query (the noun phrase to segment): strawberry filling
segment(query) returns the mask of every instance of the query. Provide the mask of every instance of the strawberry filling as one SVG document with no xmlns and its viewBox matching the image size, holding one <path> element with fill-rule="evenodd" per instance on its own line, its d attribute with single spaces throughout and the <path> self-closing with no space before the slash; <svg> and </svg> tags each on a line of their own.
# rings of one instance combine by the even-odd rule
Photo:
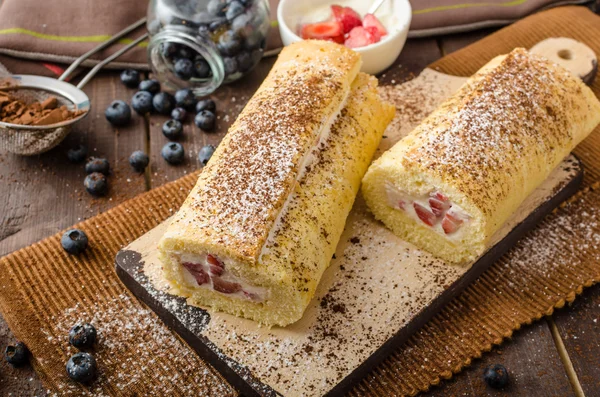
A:
<svg viewBox="0 0 600 397">
<path fill-rule="evenodd" d="M 192 277 L 197 285 L 205 288 L 209 288 L 220 293 L 254 301 L 263 301 L 266 295 L 266 291 L 262 288 L 252 286 L 244 282 L 228 272 L 223 261 L 213 254 L 199 255 L 194 256 L 183 254 L 180 263 Z M 194 283 L 190 279 L 188 282 Z"/>
<path fill-rule="evenodd" d="M 432 192 L 424 197 L 411 197 L 398 191 L 390 185 L 387 190 L 389 203 L 392 207 L 404 211 L 426 225 L 433 228 L 439 232 L 449 236 L 454 234 L 460 230 L 465 223 L 469 221 L 470 217 L 464 210 L 455 204 L 444 194 L 438 191 Z"/>
</svg>

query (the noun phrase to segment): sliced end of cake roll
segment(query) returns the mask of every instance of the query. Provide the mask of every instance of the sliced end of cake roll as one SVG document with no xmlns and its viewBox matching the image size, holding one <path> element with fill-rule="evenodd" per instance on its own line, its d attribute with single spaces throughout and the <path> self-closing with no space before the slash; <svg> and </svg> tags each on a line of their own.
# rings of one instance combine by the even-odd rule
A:
<svg viewBox="0 0 600 397">
<path fill-rule="evenodd" d="M 363 180 L 363 193 L 368 206 L 375 216 L 400 237 L 449 262 L 458 263 L 470 262 L 483 254 L 491 237 L 519 207 L 528 195 L 541 184 L 578 143 L 588 135 L 600 121 L 600 104 L 592 91 L 570 72 L 540 56 L 517 49 L 505 56 L 497 57 L 466 82 L 457 93 L 446 101 L 414 130 L 372 164 Z"/>
<path fill-rule="evenodd" d="M 341 46 L 328 42 L 305 41 L 285 48 L 267 78 L 242 112 L 201 174 L 196 185 L 169 226 L 159 245 L 165 276 L 176 294 L 187 297 L 189 303 L 252 319 L 267 325 L 286 325 L 296 321 L 302 316 L 335 249 L 360 183 L 387 124 L 393 116 L 394 108 L 379 99 L 374 78 L 358 73 L 361 56 Z"/>
</svg>

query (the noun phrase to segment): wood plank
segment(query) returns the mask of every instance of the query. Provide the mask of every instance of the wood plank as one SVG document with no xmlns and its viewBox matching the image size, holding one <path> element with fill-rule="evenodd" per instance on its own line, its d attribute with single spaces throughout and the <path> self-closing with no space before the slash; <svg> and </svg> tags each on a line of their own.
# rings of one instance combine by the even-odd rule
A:
<svg viewBox="0 0 600 397">
<path fill-rule="evenodd" d="M 554 313 L 553 318 L 558 330 L 567 353 L 571 361 L 580 385 L 586 396 L 597 396 L 600 389 L 600 340 L 598 331 L 600 324 L 600 285 L 595 285 L 582 293 L 573 303 Z"/>
<path fill-rule="evenodd" d="M 113 129 L 104 117 L 104 110 L 113 99 L 123 99 L 128 101 L 133 92 L 121 84 L 116 72 L 99 74 L 85 89 L 92 102 L 91 114 L 75 127 L 71 134 L 57 147 L 39 156 L 21 157 L 9 154 L 0 154 L 0 201 L 4 206 L 0 216 L 0 256 L 4 255 L 35 242 L 116 205 L 141 193 L 146 190 L 145 176 L 133 172 L 128 164 L 128 158 L 131 151 L 145 148 L 146 130 L 144 121 L 136 117 L 127 128 Z M 66 151 L 78 143 L 83 143 L 88 147 L 90 155 L 107 157 L 113 170 L 109 177 L 110 191 L 106 198 L 94 199 L 83 189 L 84 165 L 72 165 L 66 158 Z M 44 390 L 40 380 L 30 366 L 14 369 L 0 358 L 0 389 L 3 395 L 44 395 Z M 0 317 L 0 353 L 10 343 L 14 343 L 15 339 L 4 320 Z"/>
<path fill-rule="evenodd" d="M 470 367 L 422 395 L 424 397 L 461 396 L 518 396 L 525 397 L 534 396 L 561 397 L 574 395 L 546 322 L 541 320 L 515 333 L 512 338 L 502 344 L 493 348 L 491 352 L 483 354 L 482 358 L 474 360 Z M 494 364 L 503 364 L 510 373 L 510 384 L 505 390 L 495 390 L 486 385 L 482 375 L 485 367 Z"/>
</svg>

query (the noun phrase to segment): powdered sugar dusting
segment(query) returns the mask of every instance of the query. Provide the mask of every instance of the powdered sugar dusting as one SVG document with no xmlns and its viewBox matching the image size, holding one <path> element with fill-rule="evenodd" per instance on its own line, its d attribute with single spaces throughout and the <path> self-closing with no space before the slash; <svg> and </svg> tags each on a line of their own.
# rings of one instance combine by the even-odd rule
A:
<svg viewBox="0 0 600 397">
<path fill-rule="evenodd" d="M 204 395 L 235 396 L 236 392 L 205 365 L 201 364 L 198 356 L 176 337 L 150 310 L 143 308 L 129 296 L 124 294 L 103 303 L 98 303 L 88 308 L 78 304 L 68 309 L 58 318 L 52 319 L 53 329 L 41 329 L 47 337 L 48 348 L 64 352 L 67 357 L 79 351 L 68 344 L 68 331 L 76 323 L 89 322 L 94 325 L 98 333 L 98 341 L 93 351 L 99 367 L 99 378 L 87 389 L 91 395 L 105 396 L 103 389 L 112 394 L 129 395 L 135 394 L 152 396 L 165 395 L 199 396 Z M 81 395 L 83 390 L 77 383 L 68 380 L 65 373 L 65 381 L 57 383 L 60 396 Z M 166 372 L 167 365 L 171 368 L 177 368 L 177 372 Z M 52 335 L 64 335 L 60 339 Z M 148 378 L 156 381 L 148 382 Z"/>
</svg>

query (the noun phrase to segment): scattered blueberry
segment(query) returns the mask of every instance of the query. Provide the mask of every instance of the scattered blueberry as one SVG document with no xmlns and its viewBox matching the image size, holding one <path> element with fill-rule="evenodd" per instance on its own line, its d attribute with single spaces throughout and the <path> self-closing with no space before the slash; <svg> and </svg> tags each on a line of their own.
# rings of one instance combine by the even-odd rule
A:
<svg viewBox="0 0 600 397">
<path fill-rule="evenodd" d="M 184 150 L 182 145 L 174 142 L 167 143 L 162 149 L 161 152 L 162 157 L 170 164 L 178 164 L 184 161 Z"/>
<path fill-rule="evenodd" d="M 245 10 L 244 6 L 238 1 L 234 0 L 229 3 L 226 13 L 226 18 L 231 21 L 232 20 L 236 17 L 244 12 Z"/>
<path fill-rule="evenodd" d="M 175 106 L 175 99 L 170 93 L 160 92 L 153 97 L 153 107 L 155 111 L 161 114 L 165 115 L 169 115 Z"/>
<path fill-rule="evenodd" d="M 131 111 L 128 104 L 123 101 L 119 100 L 114 100 L 109 106 L 106 110 L 105 115 L 106 119 L 114 126 L 121 126 L 125 125 L 130 122 L 131 116 Z"/>
<path fill-rule="evenodd" d="M 203 147 L 199 151 L 198 155 L 198 159 L 200 163 L 204 166 L 206 165 L 213 154 L 216 148 L 212 145 L 207 145 Z"/>
<path fill-rule="evenodd" d="M 497 364 L 488 366 L 484 369 L 483 376 L 486 383 L 491 387 L 496 389 L 500 389 L 506 386 L 509 381 L 509 377 L 507 369 L 502 365 Z"/>
<path fill-rule="evenodd" d="M 134 110 L 137 114 L 143 115 L 151 112 L 153 108 L 152 103 L 153 94 L 147 91 L 137 91 L 132 98 L 131 105 Z"/>
<path fill-rule="evenodd" d="M 253 64 L 251 56 L 248 52 L 241 52 L 241 53 L 237 55 L 236 59 L 238 67 L 238 70 L 242 73 L 243 73 L 247 71 L 251 68 Z"/>
<path fill-rule="evenodd" d="M 194 65 L 191 59 L 185 58 L 180 58 L 175 62 L 174 67 L 174 72 L 177 77 L 183 80 L 189 80 L 193 77 L 194 73 Z"/>
<path fill-rule="evenodd" d="M 126 87 L 131 88 L 135 88 L 139 85 L 140 81 L 140 74 L 137 70 L 127 69 L 123 71 L 122 72 L 120 76 L 121 81 Z"/>
<path fill-rule="evenodd" d="M 182 107 L 188 110 L 193 110 L 195 107 L 197 102 L 196 97 L 194 93 L 191 89 L 181 89 L 175 92 L 174 98 L 177 106 Z"/>
<path fill-rule="evenodd" d="M 183 128 L 182 123 L 179 121 L 171 119 L 166 121 L 163 125 L 162 128 L 163 135 L 167 138 L 171 140 L 176 140 L 182 136 Z"/>
<path fill-rule="evenodd" d="M 184 108 L 180 107 L 175 107 L 171 113 L 171 118 L 178 121 L 183 122 L 185 119 L 187 115 L 187 111 Z"/>
<path fill-rule="evenodd" d="M 217 46 L 222 55 L 230 56 L 234 55 L 238 53 L 242 47 L 242 42 L 240 37 L 237 33 L 232 30 L 228 30 L 219 36 L 219 38 Z"/>
<path fill-rule="evenodd" d="M 90 174 L 96 172 L 101 173 L 108 176 L 110 169 L 110 165 L 107 159 L 101 158 L 91 157 L 88 161 L 85 166 L 85 173 Z"/>
<path fill-rule="evenodd" d="M 163 57 L 167 59 L 172 59 L 176 56 L 178 51 L 178 47 L 177 44 L 170 42 L 166 42 L 168 43 L 161 43 L 160 47 L 160 51 Z"/>
<path fill-rule="evenodd" d="M 138 172 L 142 173 L 148 165 L 149 163 L 149 157 L 143 151 L 137 150 L 139 151 L 134 151 L 130 156 L 129 158 L 129 162 L 133 169 Z"/>
<path fill-rule="evenodd" d="M 239 0 L 245 7 L 249 7 L 253 4 L 253 0 Z"/>
<path fill-rule="evenodd" d="M 225 75 L 227 76 L 232 75 L 236 73 L 238 69 L 237 61 L 235 58 L 231 57 L 224 57 L 223 59 Z"/>
<path fill-rule="evenodd" d="M 196 116 L 194 120 L 196 126 L 204 131 L 210 131 L 214 130 L 216 118 L 214 113 L 209 110 L 201 110 Z"/>
<path fill-rule="evenodd" d="M 196 105 L 196 113 L 198 113 L 204 110 L 208 110 L 214 113 L 216 112 L 216 105 L 215 103 L 212 99 L 209 98 L 198 101 Z"/>
<path fill-rule="evenodd" d="M 97 364 L 95 359 L 90 353 L 80 352 L 70 357 L 66 365 L 66 370 L 69 377 L 73 380 L 80 383 L 89 383 L 97 377 Z"/>
<path fill-rule="evenodd" d="M 62 235 L 61 240 L 61 244 L 63 248 L 67 253 L 75 255 L 82 253 L 87 248 L 88 244 L 88 239 L 86 234 L 82 230 L 76 229 L 72 229 L 67 231 Z"/>
<path fill-rule="evenodd" d="M 212 73 L 212 71 L 207 61 L 201 57 L 197 57 L 195 61 L 194 60 L 194 65 L 195 77 L 203 79 L 210 77 Z"/>
<path fill-rule="evenodd" d="M 208 37 L 210 34 L 210 32 L 209 25 L 203 24 L 198 27 L 198 33 L 202 36 Z"/>
<path fill-rule="evenodd" d="M 95 327 L 89 323 L 84 323 L 82 324 L 78 324 L 72 327 L 69 332 L 69 343 L 73 346 L 79 349 L 84 349 L 93 347 L 96 340 L 97 334 Z"/>
<path fill-rule="evenodd" d="M 145 91 L 149 92 L 154 95 L 160 92 L 161 87 L 159 82 L 155 80 L 151 79 L 152 80 L 144 80 L 140 82 L 139 87 L 138 87 L 140 91 Z"/>
<path fill-rule="evenodd" d="M 67 151 L 67 157 L 70 162 L 75 163 L 80 163 L 84 161 L 87 155 L 87 147 L 81 144 L 78 145 L 72 148 Z"/>
<path fill-rule="evenodd" d="M 227 1 L 223 0 L 210 0 L 207 5 L 207 9 L 210 14 L 216 16 L 222 17 L 226 15 L 225 14 L 227 7 Z"/>
<path fill-rule="evenodd" d="M 9 345 L 6 347 L 4 356 L 6 361 L 13 366 L 18 367 L 24 365 L 28 362 L 29 350 L 23 342 L 18 342 L 14 345 Z"/>
<path fill-rule="evenodd" d="M 84 180 L 84 185 L 87 191 L 91 194 L 95 196 L 101 196 L 105 195 L 108 191 L 108 183 L 106 177 L 101 173 L 95 172 L 86 176 Z"/>
<path fill-rule="evenodd" d="M 178 46 L 177 57 L 179 59 L 191 59 L 194 57 L 195 53 L 192 49 L 185 45 L 180 45 Z"/>
</svg>

